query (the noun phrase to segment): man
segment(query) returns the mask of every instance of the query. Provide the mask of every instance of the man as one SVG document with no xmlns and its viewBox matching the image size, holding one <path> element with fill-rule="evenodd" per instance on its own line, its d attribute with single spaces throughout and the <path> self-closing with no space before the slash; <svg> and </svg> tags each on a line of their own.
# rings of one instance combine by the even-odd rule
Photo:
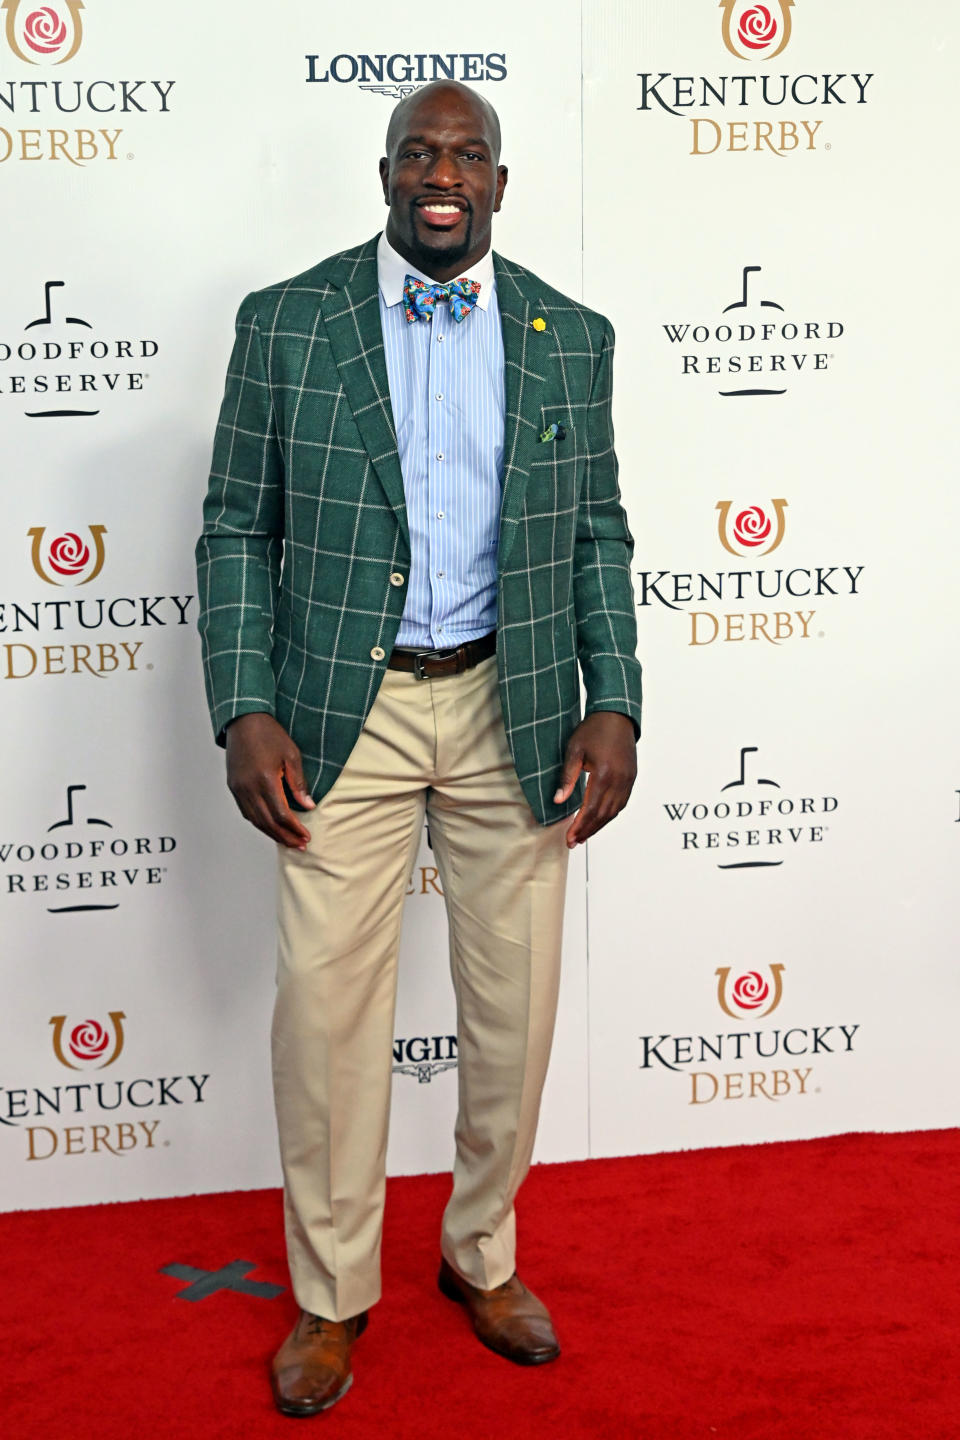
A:
<svg viewBox="0 0 960 1440">
<path fill-rule="evenodd" d="M 351 1383 L 351 1349 L 380 1293 L 379 1257 L 401 906 L 426 813 L 446 899 L 458 1016 L 459 1096 L 453 1190 L 442 1224 L 440 1290 L 462 1305 L 483 1343 L 516 1363 L 542 1364 L 560 1353 L 547 1310 L 516 1277 L 514 1198 L 529 1166 L 555 1017 L 567 852 L 604 826 L 626 803 L 635 775 L 641 692 L 629 564 L 633 545 L 619 501 L 610 414 L 612 333 L 606 321 L 491 251 L 491 224 L 507 183 L 496 112 L 466 86 L 438 81 L 394 108 L 380 170 L 388 216 L 385 234 L 243 301 L 220 420 L 198 554 L 206 682 L 214 729 L 227 751 L 228 783 L 244 816 L 279 844 L 279 970 L 273 1033 L 274 1085 L 284 1172 L 287 1251 L 301 1318 L 273 1362 L 274 1399 L 284 1414 L 313 1415 L 336 1402 Z M 581 721 L 577 657 L 586 689 L 586 719 Z"/>
</svg>

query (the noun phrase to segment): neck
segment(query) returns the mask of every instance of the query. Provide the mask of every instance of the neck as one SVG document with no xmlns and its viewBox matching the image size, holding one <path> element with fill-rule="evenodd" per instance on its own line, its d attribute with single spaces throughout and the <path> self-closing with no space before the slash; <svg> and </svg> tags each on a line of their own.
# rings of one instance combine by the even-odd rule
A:
<svg viewBox="0 0 960 1440">
<path fill-rule="evenodd" d="M 393 248 L 403 259 L 433 280 L 443 282 L 458 278 L 485 256 L 490 247 L 490 234 L 486 235 L 484 242 L 471 248 L 470 252 L 453 263 L 446 261 L 442 255 L 432 252 L 421 251 L 406 243 L 393 232 L 391 222 L 388 218 L 385 232 L 387 240 Z"/>
</svg>

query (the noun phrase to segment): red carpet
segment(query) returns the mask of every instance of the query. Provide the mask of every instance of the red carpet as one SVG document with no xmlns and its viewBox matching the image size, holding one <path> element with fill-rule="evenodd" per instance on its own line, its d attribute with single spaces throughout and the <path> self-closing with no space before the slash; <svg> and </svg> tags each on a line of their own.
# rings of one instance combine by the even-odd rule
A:
<svg viewBox="0 0 960 1440">
<path fill-rule="evenodd" d="M 295 1316 L 289 1290 L 274 1300 L 222 1291 L 196 1303 L 175 1298 L 186 1282 L 157 1272 L 171 1261 L 211 1272 L 237 1259 L 257 1262 L 248 1279 L 285 1284 L 279 1194 L 254 1192 L 0 1216 L 5 1288 L 0 1419 L 5 1440 L 243 1440 L 314 1433 L 360 1440 L 408 1435 L 421 1440 L 608 1440 L 955 1440 L 960 1433 L 958 1250 L 960 1199 L 960 1130 L 888 1136 L 872 1135 L 535 1168 L 521 1196 L 521 1275 L 550 1303 L 565 1352 L 558 1363 L 523 1371 L 488 1353 L 471 1337 L 461 1312 L 435 1291 L 438 1219 L 449 1185 L 445 1176 L 393 1180 L 389 1187 L 384 1249 L 385 1295 L 355 1351 L 355 1387 L 331 1413 L 304 1422 L 274 1413 L 265 1377 L 267 1361 Z"/>
</svg>

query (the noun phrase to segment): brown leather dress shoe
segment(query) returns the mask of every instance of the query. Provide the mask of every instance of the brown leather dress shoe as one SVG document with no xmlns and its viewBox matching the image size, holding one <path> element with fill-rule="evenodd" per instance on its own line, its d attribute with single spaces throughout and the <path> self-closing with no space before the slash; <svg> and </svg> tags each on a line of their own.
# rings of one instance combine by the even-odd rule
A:
<svg viewBox="0 0 960 1440">
<path fill-rule="evenodd" d="M 520 1365 L 540 1365 L 556 1359 L 561 1353 L 547 1307 L 523 1285 L 516 1274 L 492 1291 L 478 1288 L 465 1281 L 442 1259 L 438 1280 L 440 1291 L 450 1299 L 464 1306 L 476 1335 L 490 1350 Z"/>
<path fill-rule="evenodd" d="M 347 1392 L 353 1380 L 350 1364 L 351 1345 L 367 1326 L 367 1313 L 344 1321 L 332 1321 L 301 1310 L 297 1323 L 273 1360 L 271 1381 L 275 1402 L 280 1412 L 292 1416 L 311 1416 L 330 1408 Z"/>
</svg>

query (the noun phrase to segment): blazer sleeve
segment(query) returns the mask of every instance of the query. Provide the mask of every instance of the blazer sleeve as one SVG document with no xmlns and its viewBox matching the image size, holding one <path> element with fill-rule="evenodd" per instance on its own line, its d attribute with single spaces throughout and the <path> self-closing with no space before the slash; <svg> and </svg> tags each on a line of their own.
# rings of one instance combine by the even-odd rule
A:
<svg viewBox="0 0 960 1440">
<path fill-rule="evenodd" d="M 196 548 L 200 629 L 206 694 L 217 743 L 225 744 L 225 727 L 232 719 L 247 712 L 275 713 L 275 684 L 271 657 L 282 553 L 284 467 L 255 295 L 244 299 L 237 316 L 236 333 L 216 432 L 201 535 Z"/>
<path fill-rule="evenodd" d="M 630 570 L 634 544 L 620 497 L 612 418 L 612 364 L 615 336 L 606 320 L 586 415 L 586 452 L 584 480 L 578 510 L 574 554 L 574 595 L 579 659 L 586 693 L 585 715 L 598 711 L 616 711 L 630 716 L 639 736 L 641 713 L 641 666 L 635 655 L 637 640 L 636 612 Z"/>
</svg>

